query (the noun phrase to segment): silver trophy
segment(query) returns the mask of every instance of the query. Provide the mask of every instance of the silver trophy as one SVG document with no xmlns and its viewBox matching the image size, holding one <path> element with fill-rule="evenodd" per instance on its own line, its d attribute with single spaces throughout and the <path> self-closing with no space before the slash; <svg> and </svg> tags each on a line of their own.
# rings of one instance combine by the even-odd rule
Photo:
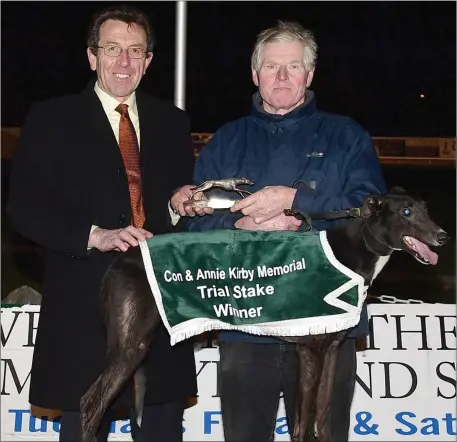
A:
<svg viewBox="0 0 457 442">
<path fill-rule="evenodd" d="M 196 200 L 194 195 L 215 189 L 221 189 L 224 191 L 233 191 L 239 193 L 243 199 L 245 194 L 250 195 L 251 192 L 237 187 L 240 185 L 253 185 L 254 183 L 248 179 L 243 177 L 241 178 L 230 178 L 215 180 L 209 180 L 202 183 L 194 189 L 189 200 L 184 203 L 185 206 L 190 206 L 193 208 L 199 208 L 226 209 L 231 207 L 235 204 L 236 200 L 223 196 L 220 194 L 215 194 Z"/>
</svg>

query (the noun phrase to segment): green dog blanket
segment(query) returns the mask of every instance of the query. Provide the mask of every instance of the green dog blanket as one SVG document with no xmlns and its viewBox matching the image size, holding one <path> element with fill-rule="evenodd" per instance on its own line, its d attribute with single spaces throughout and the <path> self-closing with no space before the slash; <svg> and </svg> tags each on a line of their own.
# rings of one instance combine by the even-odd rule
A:
<svg viewBox="0 0 457 442">
<path fill-rule="evenodd" d="M 236 330 L 258 335 L 277 336 L 301 336 L 340 331 L 357 325 L 366 295 L 363 278 L 337 261 L 329 245 L 325 231 L 301 233 L 282 231 L 271 232 L 235 230 L 217 230 L 197 233 L 178 233 L 159 235 L 140 243 L 145 268 L 150 286 L 164 324 L 170 334 L 172 346 L 183 340 L 210 330 Z"/>
</svg>

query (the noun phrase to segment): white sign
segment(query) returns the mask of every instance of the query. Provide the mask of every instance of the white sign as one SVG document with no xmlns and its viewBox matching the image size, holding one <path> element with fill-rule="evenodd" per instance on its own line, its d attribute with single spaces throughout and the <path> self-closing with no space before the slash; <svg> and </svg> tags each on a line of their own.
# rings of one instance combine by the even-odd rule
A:
<svg viewBox="0 0 457 442">
<path fill-rule="evenodd" d="M 350 441 L 454 441 L 456 433 L 456 414 L 455 409 L 456 387 L 456 306 L 443 304 L 395 305 L 378 304 L 369 306 L 371 332 L 367 350 L 358 353 L 357 385 L 351 409 Z M 59 420 L 46 420 L 31 415 L 28 400 L 30 369 L 39 314 L 39 306 L 27 306 L 20 308 L 2 308 L 1 329 L 1 441 L 30 440 L 58 440 Z M 224 441 L 217 381 L 219 356 L 217 348 L 196 351 L 196 369 L 198 377 L 199 396 L 197 404 L 186 410 L 183 423 L 184 441 Z M 112 423 L 112 433 L 109 440 L 131 440 L 129 421 L 117 421 Z M 277 420 L 275 441 L 289 441 L 283 403 L 281 399 Z"/>
</svg>

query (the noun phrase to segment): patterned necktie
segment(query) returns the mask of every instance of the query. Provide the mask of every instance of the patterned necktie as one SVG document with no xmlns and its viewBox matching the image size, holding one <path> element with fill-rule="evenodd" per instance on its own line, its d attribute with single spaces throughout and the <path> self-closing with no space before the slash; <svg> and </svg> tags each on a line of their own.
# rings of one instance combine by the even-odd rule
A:
<svg viewBox="0 0 457 442">
<path fill-rule="evenodd" d="M 144 223 L 145 218 L 141 188 L 141 175 L 139 147 L 137 137 L 128 113 L 128 105 L 124 104 L 119 104 L 115 110 L 121 114 L 119 129 L 119 145 L 128 179 L 130 198 L 132 211 L 133 223 L 134 227 L 142 227 Z"/>
</svg>

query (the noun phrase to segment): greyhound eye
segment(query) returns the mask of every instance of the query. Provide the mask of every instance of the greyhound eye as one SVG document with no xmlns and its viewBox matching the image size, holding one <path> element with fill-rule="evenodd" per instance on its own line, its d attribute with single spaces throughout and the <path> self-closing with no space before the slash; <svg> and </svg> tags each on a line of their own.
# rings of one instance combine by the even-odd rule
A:
<svg viewBox="0 0 457 442">
<path fill-rule="evenodd" d="M 406 207 L 402 209 L 402 215 L 407 216 L 407 217 L 411 215 L 412 213 L 411 209 L 407 207 Z"/>
</svg>

